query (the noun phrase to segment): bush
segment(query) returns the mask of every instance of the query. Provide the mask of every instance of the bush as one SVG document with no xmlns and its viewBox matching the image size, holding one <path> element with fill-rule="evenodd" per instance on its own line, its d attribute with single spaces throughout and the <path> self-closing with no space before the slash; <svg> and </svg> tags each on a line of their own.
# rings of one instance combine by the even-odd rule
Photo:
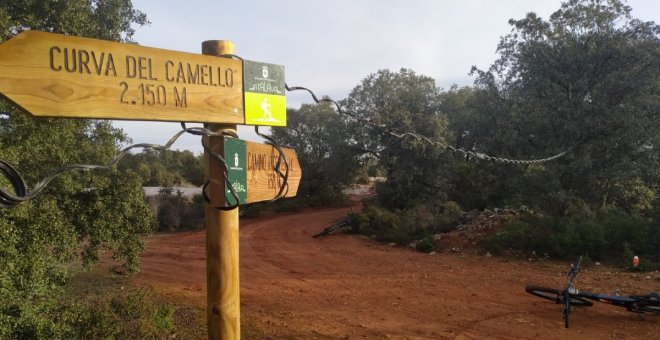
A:
<svg viewBox="0 0 660 340">
<path fill-rule="evenodd" d="M 357 233 L 374 236 L 379 240 L 387 242 L 394 242 L 400 244 L 406 244 L 415 240 L 421 240 L 435 233 L 453 230 L 464 214 L 459 205 L 452 201 L 441 204 L 425 204 L 402 210 L 391 210 L 379 206 L 377 202 L 366 200 L 362 202 L 364 206 L 363 212 L 352 215 L 352 230 Z M 431 246 L 431 242 L 421 247 L 427 248 Z M 429 252 L 436 249 L 435 244 Z"/>
<path fill-rule="evenodd" d="M 402 221 L 398 215 L 386 209 L 375 206 L 369 206 L 364 208 L 361 213 L 354 214 L 351 223 L 353 230 L 358 233 L 369 235 L 375 235 L 378 240 L 389 242 L 394 242 L 400 244 L 406 244 L 412 239 L 404 228 Z"/>
<path fill-rule="evenodd" d="M 415 247 L 418 252 L 427 253 L 429 253 L 438 250 L 438 245 L 436 241 L 433 238 L 429 237 L 425 237 L 425 238 L 421 240 L 417 243 Z"/>
<path fill-rule="evenodd" d="M 489 237 L 485 238 L 482 242 L 482 247 L 492 253 L 497 255 L 502 254 L 505 250 L 510 249 L 529 250 L 531 244 L 530 226 L 525 223 L 513 223 L 508 225 L 505 230 Z"/>
<path fill-rule="evenodd" d="M 123 291 L 114 296 L 103 295 L 99 296 L 95 294 L 87 299 L 77 294 L 74 299 L 54 301 L 40 309 L 38 314 L 32 314 L 20 315 L 20 322 L 12 324 L 9 319 L 4 319 L 8 323 L 0 322 L 0 337 L 16 339 L 48 339 L 52 338 L 61 339 L 123 339 L 168 338 L 175 329 L 173 318 L 175 308 L 171 305 L 157 302 L 151 290 L 142 290 L 127 292 Z"/>
<path fill-rule="evenodd" d="M 206 203 L 202 194 L 195 195 L 190 199 L 183 197 L 180 191 L 176 192 L 164 190 L 166 191 L 161 190 L 157 196 L 148 198 L 151 207 L 155 214 L 159 231 L 182 231 L 199 229 L 203 227 L 204 223 L 205 210 L 204 207 Z"/>
<path fill-rule="evenodd" d="M 70 306 L 64 305 L 63 310 L 72 309 L 73 313 L 70 314 L 71 319 L 67 320 L 70 324 L 68 338 L 116 338 L 120 339 L 153 338 L 162 338 L 170 334 L 174 327 L 173 316 L 175 308 L 168 304 L 164 304 L 156 302 L 152 290 L 140 289 L 124 294 L 118 294 L 111 297 L 107 296 L 91 299 L 81 304 Z"/>
<path fill-rule="evenodd" d="M 510 248 L 517 250 L 540 253 L 547 253 L 554 257 L 569 260 L 579 255 L 587 255 L 595 260 L 607 260 L 619 262 L 622 254 L 626 263 L 631 263 L 633 253 L 639 255 L 648 255 L 649 260 L 653 259 L 654 248 L 648 240 L 652 238 L 652 231 L 648 221 L 639 217 L 630 215 L 622 210 L 609 208 L 600 211 L 590 218 L 583 215 L 576 217 L 568 216 L 560 218 L 542 217 L 529 215 L 524 217 L 521 221 L 508 224 L 502 232 L 484 239 L 482 244 L 485 249 L 496 254 Z"/>
</svg>

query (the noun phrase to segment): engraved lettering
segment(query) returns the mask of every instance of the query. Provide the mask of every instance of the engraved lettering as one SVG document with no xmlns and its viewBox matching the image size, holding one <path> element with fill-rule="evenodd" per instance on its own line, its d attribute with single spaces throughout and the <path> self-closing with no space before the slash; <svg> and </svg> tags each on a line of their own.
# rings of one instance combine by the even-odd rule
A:
<svg viewBox="0 0 660 340">
<path fill-rule="evenodd" d="M 152 70 L 152 62 L 151 58 L 149 58 L 147 59 L 148 73 L 148 79 L 151 80 L 158 80 L 157 78 L 153 76 Z"/>
<path fill-rule="evenodd" d="M 72 73 L 76 71 L 77 69 L 76 50 L 74 49 L 73 48 L 70 52 L 69 49 L 65 48 L 64 51 L 64 64 L 66 72 Z"/>
<path fill-rule="evenodd" d="M 121 83 L 120 81 L 120 87 L 122 87 L 122 92 L 120 96 L 120 103 L 124 104 L 128 104 L 128 102 L 129 101 L 125 100 L 124 96 L 126 93 L 128 89 L 128 85 L 126 82 L 122 81 Z"/>
<path fill-rule="evenodd" d="M 89 60 L 89 54 L 87 51 L 83 50 L 79 50 L 78 52 L 79 72 L 79 73 L 83 74 L 83 68 L 87 74 L 91 74 L 91 72 L 88 66 Z"/>
<path fill-rule="evenodd" d="M 226 69 L 225 72 L 225 85 L 228 87 L 233 87 L 233 83 L 234 81 L 233 76 L 234 72 L 233 69 Z"/>
<path fill-rule="evenodd" d="M 174 87 L 175 106 L 178 107 L 186 108 L 187 106 L 186 89 L 187 88 L 183 87 L 180 93 L 177 88 L 178 87 Z"/>
<path fill-rule="evenodd" d="M 101 71 L 103 66 L 103 62 L 105 57 L 105 53 L 101 52 L 99 60 L 96 59 L 95 52 L 93 51 L 91 52 L 92 60 L 94 63 L 94 67 L 97 75 L 101 75 Z"/>
<path fill-rule="evenodd" d="M 209 85 L 209 82 L 208 84 L 207 79 L 209 76 L 209 66 L 207 65 L 202 65 L 201 68 L 201 79 L 200 81 L 202 85 Z"/>
<path fill-rule="evenodd" d="M 62 69 L 62 67 L 59 63 L 56 67 L 55 62 L 55 53 L 56 51 L 59 55 L 62 52 L 60 48 L 56 46 L 52 46 L 54 47 L 51 47 L 49 52 L 50 58 L 50 66 L 51 70 L 56 71 L 61 71 Z"/>
<path fill-rule="evenodd" d="M 137 65 L 136 58 L 132 56 L 127 55 L 126 58 L 126 77 L 129 78 L 136 78 L 137 74 Z"/>
<path fill-rule="evenodd" d="M 113 76 L 116 77 L 117 75 L 116 69 L 113 57 L 111 53 L 109 53 L 108 56 L 105 75 L 108 76 L 109 76 L 111 72 Z"/>
<path fill-rule="evenodd" d="M 141 79 L 147 79 L 147 77 L 143 75 L 143 71 L 148 71 L 147 69 L 147 65 L 143 62 L 147 61 L 145 57 L 138 57 L 138 78 Z"/>
<path fill-rule="evenodd" d="M 170 66 L 174 67 L 174 62 L 167 60 L 165 64 L 165 79 L 169 82 L 174 82 L 174 77 L 172 76 L 170 76 Z"/>
<path fill-rule="evenodd" d="M 188 73 L 188 84 L 199 84 L 199 74 L 200 70 L 199 69 L 199 65 L 195 65 L 194 69 L 194 73 L 193 71 L 190 64 L 187 64 Z"/>
<path fill-rule="evenodd" d="M 179 83 L 184 83 L 186 82 L 185 78 L 185 74 L 183 68 L 183 64 L 180 62 L 179 62 L 177 71 L 177 75 L 176 82 Z"/>
</svg>

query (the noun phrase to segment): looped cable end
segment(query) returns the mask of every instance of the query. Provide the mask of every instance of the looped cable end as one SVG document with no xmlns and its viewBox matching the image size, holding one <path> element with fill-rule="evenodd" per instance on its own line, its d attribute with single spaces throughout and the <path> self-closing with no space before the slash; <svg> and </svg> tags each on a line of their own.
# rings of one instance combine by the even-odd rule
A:
<svg viewBox="0 0 660 340">
<path fill-rule="evenodd" d="M 0 207 L 7 208 L 12 208 L 26 200 L 27 191 L 27 187 L 24 180 L 18 171 L 8 163 L 0 159 L 0 171 L 10 183 L 13 189 L 14 194 L 9 193 L 2 188 L 0 188 Z"/>
</svg>

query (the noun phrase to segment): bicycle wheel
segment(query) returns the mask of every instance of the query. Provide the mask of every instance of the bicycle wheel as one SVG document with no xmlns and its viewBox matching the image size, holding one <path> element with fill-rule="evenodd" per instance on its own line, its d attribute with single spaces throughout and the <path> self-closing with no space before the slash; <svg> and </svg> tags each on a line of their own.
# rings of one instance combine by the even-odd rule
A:
<svg viewBox="0 0 660 340">
<path fill-rule="evenodd" d="M 564 299 L 562 290 L 558 289 L 530 285 L 525 288 L 526 292 L 535 296 L 552 301 L 559 303 L 563 303 Z M 570 302 L 571 306 L 581 307 L 584 306 L 592 306 L 593 303 L 583 298 L 575 296 L 570 296 Z"/>
<path fill-rule="evenodd" d="M 565 328 L 569 328 L 570 322 L 570 311 L 571 306 L 569 303 L 571 300 L 570 296 L 567 290 L 563 293 L 563 319 L 565 324 Z"/>
</svg>

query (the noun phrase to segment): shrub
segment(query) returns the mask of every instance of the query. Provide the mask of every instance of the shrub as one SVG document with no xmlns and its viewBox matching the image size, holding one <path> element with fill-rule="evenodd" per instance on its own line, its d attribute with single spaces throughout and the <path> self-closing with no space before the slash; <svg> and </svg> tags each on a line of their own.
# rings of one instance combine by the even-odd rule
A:
<svg viewBox="0 0 660 340">
<path fill-rule="evenodd" d="M 156 216 L 159 231 L 181 231 L 198 229 L 203 227 L 205 212 L 204 208 L 206 203 L 202 194 L 194 195 L 191 200 L 184 197 L 180 191 L 167 193 L 169 191 L 161 191 L 157 196 L 148 198 L 149 203 Z"/>
<path fill-rule="evenodd" d="M 437 250 L 438 249 L 438 245 L 436 241 L 433 238 L 429 237 L 425 237 L 425 238 L 421 240 L 417 243 L 415 247 L 418 252 L 427 253 L 429 253 Z"/>
<path fill-rule="evenodd" d="M 482 247 L 492 253 L 497 255 L 502 254 L 505 250 L 509 249 L 528 250 L 531 246 L 530 224 L 520 222 L 516 222 L 506 226 L 505 230 L 489 237 L 485 238 L 482 242 Z"/>
<path fill-rule="evenodd" d="M 591 217 L 580 215 L 579 217 L 567 216 L 559 218 L 543 217 L 528 215 L 520 221 L 508 224 L 503 231 L 484 240 L 482 244 L 485 249 L 494 253 L 500 253 L 507 248 L 540 253 L 547 253 L 556 258 L 572 259 L 579 255 L 587 255 L 596 260 L 618 260 L 623 252 L 626 263 L 630 263 L 633 253 L 640 255 L 645 254 L 653 254 L 654 249 L 648 241 L 652 237 L 649 222 L 639 217 L 630 215 L 622 210 L 608 208 L 601 210 Z"/>
<path fill-rule="evenodd" d="M 354 214 L 351 224 L 354 231 L 363 234 L 372 235 L 376 235 L 376 238 L 382 241 L 404 244 L 411 239 L 403 228 L 402 222 L 398 215 L 386 209 L 375 206 L 369 206 L 364 208 L 361 213 Z"/>
<path fill-rule="evenodd" d="M 439 215 L 437 221 L 437 225 L 436 232 L 448 232 L 455 229 L 456 226 L 460 221 L 465 214 L 461 207 L 457 202 L 453 201 L 449 201 L 442 204 L 442 211 Z"/>
</svg>

